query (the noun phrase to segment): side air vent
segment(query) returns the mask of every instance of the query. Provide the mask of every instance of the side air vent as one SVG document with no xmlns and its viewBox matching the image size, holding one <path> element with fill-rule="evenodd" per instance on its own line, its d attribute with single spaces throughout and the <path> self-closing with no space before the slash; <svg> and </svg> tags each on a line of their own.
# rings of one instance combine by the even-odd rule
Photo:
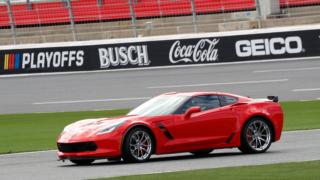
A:
<svg viewBox="0 0 320 180">
<path fill-rule="evenodd" d="M 159 123 L 157 127 L 164 133 L 164 135 L 169 139 L 173 139 L 173 137 L 169 131 L 168 132 L 168 128 L 167 130 L 164 125 L 160 123 L 160 125 Z"/>
</svg>

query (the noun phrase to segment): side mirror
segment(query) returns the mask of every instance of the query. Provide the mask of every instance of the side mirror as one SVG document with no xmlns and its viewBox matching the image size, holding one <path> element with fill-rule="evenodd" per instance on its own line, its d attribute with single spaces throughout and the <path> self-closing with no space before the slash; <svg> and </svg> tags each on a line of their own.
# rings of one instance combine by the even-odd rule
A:
<svg viewBox="0 0 320 180">
<path fill-rule="evenodd" d="M 195 106 L 190 108 L 186 111 L 184 118 L 185 116 L 185 120 L 186 120 L 190 119 L 191 115 L 198 112 L 201 112 L 201 108 L 199 106 Z"/>
</svg>

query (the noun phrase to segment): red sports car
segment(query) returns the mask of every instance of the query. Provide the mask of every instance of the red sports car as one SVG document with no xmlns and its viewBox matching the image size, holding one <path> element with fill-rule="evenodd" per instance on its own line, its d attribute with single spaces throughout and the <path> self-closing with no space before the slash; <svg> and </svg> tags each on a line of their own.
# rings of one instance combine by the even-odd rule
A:
<svg viewBox="0 0 320 180">
<path fill-rule="evenodd" d="M 238 147 L 243 153 L 261 153 L 266 151 L 270 147 L 271 143 L 279 140 L 280 138 L 283 126 L 283 112 L 278 100 L 278 96 L 269 96 L 268 99 L 255 99 L 227 93 L 215 92 L 200 92 L 178 93 L 173 92 L 160 95 L 151 99 L 134 109 L 125 116 L 112 118 L 87 119 L 76 122 L 65 127 L 57 141 L 58 150 L 58 158 L 62 160 L 68 159 L 75 164 L 91 164 L 94 160 L 103 158 L 114 159 L 135 162 L 142 162 L 148 160 L 152 154 L 161 154 L 183 152 L 190 152 L 195 155 L 204 155 L 208 154 L 214 149 Z"/>
</svg>

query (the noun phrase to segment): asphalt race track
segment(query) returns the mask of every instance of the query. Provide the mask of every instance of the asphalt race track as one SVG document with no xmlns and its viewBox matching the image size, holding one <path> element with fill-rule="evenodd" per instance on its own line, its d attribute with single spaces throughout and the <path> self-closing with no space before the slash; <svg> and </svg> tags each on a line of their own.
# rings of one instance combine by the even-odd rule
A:
<svg viewBox="0 0 320 180">
<path fill-rule="evenodd" d="M 55 158 L 55 151 L 2 155 L 0 157 L 0 180 L 23 180 L 27 179 L 38 180 L 54 180 L 59 179 L 70 180 L 75 179 L 75 180 L 92 178 L 118 176 L 126 175 L 167 172 L 195 169 L 213 168 L 233 166 L 248 165 L 268 164 L 284 162 L 292 162 L 312 160 L 320 160 L 320 145 L 319 141 L 320 137 L 320 130 L 311 130 L 309 131 L 301 131 L 284 133 L 281 141 L 273 144 L 267 153 L 262 154 L 248 155 L 241 154 L 237 149 L 216 150 L 206 157 L 197 158 L 188 153 L 176 154 L 161 156 L 153 156 L 150 162 L 135 164 L 127 164 L 123 162 L 109 162 L 105 160 L 98 161 L 90 166 L 75 166 L 68 162 L 58 162 Z"/>
<path fill-rule="evenodd" d="M 72 111 L 126 108 L 131 108 L 151 97 L 160 93 L 176 91 L 223 91 L 250 96 L 256 98 L 263 98 L 269 95 L 278 95 L 281 100 L 303 100 L 320 99 L 320 58 L 316 59 L 257 63 L 239 64 L 233 65 L 195 66 L 176 68 L 106 72 L 96 72 L 76 74 L 21 77 L 0 77 L 0 114 L 38 112 Z M 313 160 L 320 160 L 320 130 L 285 132 L 281 141 L 274 144 L 266 154 L 244 155 L 236 149 L 216 150 L 207 157 L 197 158 L 187 153 L 158 156 L 153 156 L 150 162 L 138 164 L 128 164 L 121 162 L 109 162 L 101 160 L 90 166 L 75 166 L 68 162 L 63 163 L 56 161 L 55 151 L 49 151 L 0 155 L 0 180 L 23 179 L 84 179 L 101 177 L 166 172 L 195 169 L 212 168 L 245 165 L 268 164 L 284 162 L 291 162 Z"/>
<path fill-rule="evenodd" d="M 20 77 L 0 78 L 0 114 L 38 112 L 74 111 L 85 110 L 94 110 L 124 108 L 131 108 L 136 106 L 150 97 L 166 92 L 179 91 L 224 91 L 248 96 L 258 98 L 263 98 L 269 95 L 278 95 L 281 100 L 307 100 L 320 98 L 320 57 L 315 59 L 301 59 L 292 61 L 270 62 L 242 64 L 216 65 L 211 66 L 207 65 L 198 67 L 192 66 L 187 67 L 143 70 L 104 72 L 97 73 L 93 72 L 89 73 L 62 75 Z"/>
</svg>

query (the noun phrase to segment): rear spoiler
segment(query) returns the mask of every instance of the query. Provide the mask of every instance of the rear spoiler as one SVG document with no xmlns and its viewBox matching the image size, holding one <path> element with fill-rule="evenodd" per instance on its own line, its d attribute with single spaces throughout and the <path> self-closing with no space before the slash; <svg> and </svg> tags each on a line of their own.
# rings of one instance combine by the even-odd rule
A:
<svg viewBox="0 0 320 180">
<path fill-rule="evenodd" d="M 279 102 L 279 97 L 277 96 L 267 96 L 267 99 L 272 100 L 274 102 Z"/>
</svg>

